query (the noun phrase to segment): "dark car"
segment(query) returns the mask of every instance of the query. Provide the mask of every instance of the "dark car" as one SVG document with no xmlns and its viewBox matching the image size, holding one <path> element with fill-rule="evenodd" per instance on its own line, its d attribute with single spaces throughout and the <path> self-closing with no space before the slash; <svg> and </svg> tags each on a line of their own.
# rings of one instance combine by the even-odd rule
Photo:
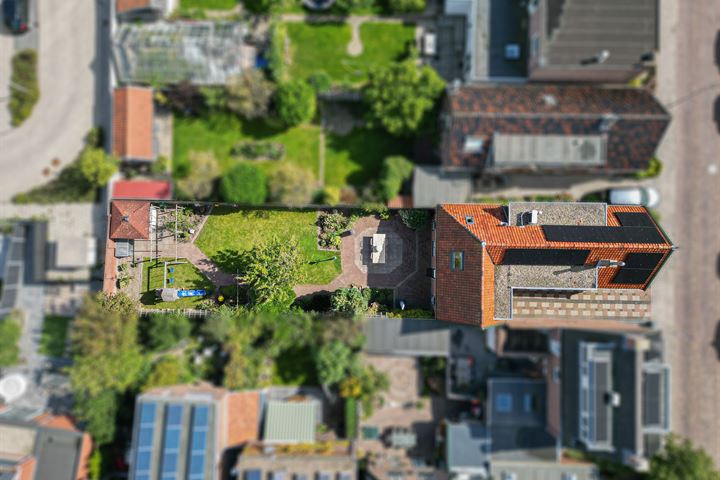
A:
<svg viewBox="0 0 720 480">
<path fill-rule="evenodd" d="M 28 13 L 29 11 L 28 4 L 30 0 L 1 0 L 4 22 L 10 31 L 14 33 L 21 33 L 25 32 L 29 29 L 28 20 Z"/>
</svg>

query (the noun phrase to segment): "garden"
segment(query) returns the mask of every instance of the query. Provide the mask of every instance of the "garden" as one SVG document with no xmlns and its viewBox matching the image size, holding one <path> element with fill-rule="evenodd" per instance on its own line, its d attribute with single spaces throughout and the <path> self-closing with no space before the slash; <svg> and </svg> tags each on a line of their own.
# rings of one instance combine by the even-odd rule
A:
<svg viewBox="0 0 720 480">
<path fill-rule="evenodd" d="M 13 56 L 11 62 L 12 71 L 11 75 L 10 98 L 8 104 L 11 116 L 11 124 L 14 126 L 19 126 L 31 115 L 35 105 L 39 99 L 40 95 L 37 73 L 37 52 L 33 50 L 23 50 Z"/>
<path fill-rule="evenodd" d="M 289 23 L 285 24 L 290 42 L 290 59 L 288 71 L 290 78 L 308 79 L 322 71 L 329 76 L 333 84 L 352 86 L 362 85 L 368 78 L 368 72 L 372 69 L 388 65 L 407 56 L 409 46 L 414 43 L 415 33 L 415 26 L 396 23 L 368 23 L 360 25 L 360 39 L 362 43 L 362 53 L 352 57 L 348 52 L 348 45 L 351 40 L 351 27 L 347 24 L 333 24 Z"/>
<path fill-rule="evenodd" d="M 213 285 L 195 266 L 182 259 L 177 263 L 171 258 L 162 258 L 155 260 L 147 258 L 142 262 L 141 303 L 146 308 L 169 308 L 173 309 L 196 308 L 206 300 L 207 296 L 182 297 L 170 302 L 165 302 L 156 297 L 156 290 L 162 288 L 197 289 L 206 290 L 209 294 L 213 289 Z M 168 285 L 162 285 L 166 279 Z"/>
<path fill-rule="evenodd" d="M 231 273 L 240 269 L 240 253 L 276 238 L 285 240 L 293 238 L 297 243 L 300 264 L 297 282 L 301 284 L 325 284 L 330 282 L 341 273 L 341 264 L 339 256 L 336 252 L 319 250 L 318 246 L 317 211 L 239 210 L 226 207 L 218 207 L 213 210 L 195 244 L 222 270 Z"/>
</svg>

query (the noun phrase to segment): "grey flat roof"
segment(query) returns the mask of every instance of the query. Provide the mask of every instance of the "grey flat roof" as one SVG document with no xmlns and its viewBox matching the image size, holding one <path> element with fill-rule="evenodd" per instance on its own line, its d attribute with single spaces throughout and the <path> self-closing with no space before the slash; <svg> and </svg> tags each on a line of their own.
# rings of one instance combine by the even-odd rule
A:
<svg viewBox="0 0 720 480">
<path fill-rule="evenodd" d="M 444 172 L 440 167 L 422 166 L 416 166 L 413 175 L 413 206 L 417 208 L 434 208 L 441 203 L 464 203 L 469 199 L 473 191 L 473 182 L 471 173 L 457 172 Z"/>
<path fill-rule="evenodd" d="M 76 432 L 44 428 L 39 430 L 35 453 L 37 460 L 35 479 L 71 479 L 76 477 L 80 454 L 82 446 L 82 435 Z"/>
<path fill-rule="evenodd" d="M 496 132 L 493 136 L 493 147 L 492 164 L 497 167 L 504 168 L 518 168 L 535 167 L 540 169 L 545 168 L 570 167 L 574 166 L 585 167 L 594 167 L 601 166 L 607 163 L 607 135 L 586 134 L 582 135 L 552 134 L 512 134 Z"/>
<path fill-rule="evenodd" d="M 461 423 L 448 423 L 447 428 L 447 452 L 446 457 L 449 470 L 460 468 L 471 468 L 480 469 L 484 467 L 489 460 L 490 446 L 490 440 L 488 430 L 479 422 L 469 421 Z"/>
<path fill-rule="evenodd" d="M 496 427 L 513 426 L 536 427 L 545 425 L 546 403 L 546 387 L 543 380 L 524 378 L 489 378 L 488 383 L 488 417 L 487 422 L 489 426 Z"/>
<path fill-rule="evenodd" d="M 510 225 L 517 226 L 527 224 L 530 220 L 528 213 L 535 209 L 541 212 L 538 216 L 538 225 L 572 225 L 607 226 L 607 204 L 603 203 L 575 202 L 511 202 L 508 206 L 508 221 Z"/>
<path fill-rule="evenodd" d="M 450 331 L 452 326 L 446 322 L 430 319 L 422 319 L 374 317 L 368 317 L 364 326 L 364 333 L 366 338 L 365 351 L 370 354 L 385 355 L 428 356 L 448 356 L 450 348 Z"/>
<path fill-rule="evenodd" d="M 573 464 L 545 461 L 530 462 L 514 461 L 498 461 L 492 460 L 490 467 L 491 478 L 498 479 L 506 478 L 502 475 L 514 474 L 516 480 L 564 480 L 567 478 L 573 478 L 577 480 L 596 480 L 598 478 L 598 471 L 596 466 L 592 464 Z"/>
</svg>

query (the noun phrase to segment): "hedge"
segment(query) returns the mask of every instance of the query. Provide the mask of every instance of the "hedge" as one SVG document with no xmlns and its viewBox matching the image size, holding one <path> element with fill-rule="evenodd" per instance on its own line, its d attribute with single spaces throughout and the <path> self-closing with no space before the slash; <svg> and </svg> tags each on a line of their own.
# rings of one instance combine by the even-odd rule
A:
<svg viewBox="0 0 720 480">
<path fill-rule="evenodd" d="M 10 92 L 9 108 L 11 115 L 11 122 L 13 126 L 19 126 L 31 115 L 32 111 L 40 96 L 37 74 L 37 54 L 35 50 L 23 50 L 14 55 L 11 62 L 12 68 Z"/>
<path fill-rule="evenodd" d="M 358 416 L 357 407 L 357 399 L 353 398 L 347 398 L 345 405 L 345 430 L 347 439 L 355 439 L 357 436 L 357 420 Z"/>
</svg>

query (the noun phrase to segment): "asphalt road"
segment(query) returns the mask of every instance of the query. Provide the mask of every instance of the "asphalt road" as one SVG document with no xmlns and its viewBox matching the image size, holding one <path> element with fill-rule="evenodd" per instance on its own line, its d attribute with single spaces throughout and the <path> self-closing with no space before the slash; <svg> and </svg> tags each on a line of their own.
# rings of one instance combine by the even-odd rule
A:
<svg viewBox="0 0 720 480">
<path fill-rule="evenodd" d="M 662 0 L 661 27 L 657 95 L 673 115 L 672 123 L 658 153 L 666 169 L 655 182 L 663 198 L 660 210 L 662 224 L 679 249 L 653 284 L 653 315 L 664 332 L 667 356 L 672 368 L 672 424 L 673 430 L 692 439 L 695 443 L 703 446 L 720 463 L 720 317 L 720 205 L 720 132 L 713 116 L 720 115 L 720 46 L 715 46 L 720 30 L 720 3 L 716 0 Z"/>
<path fill-rule="evenodd" d="M 13 194 L 26 190 L 47 180 L 43 173 L 54 158 L 59 158 L 63 165 L 72 161 L 83 146 L 83 137 L 96 121 L 96 79 L 95 70 L 97 21 L 96 14 L 97 2 L 85 0 L 38 0 L 38 22 L 37 26 L 40 88 L 41 96 L 30 118 L 18 128 L 11 128 L 4 122 L 0 127 L 0 202 L 9 199 Z M 9 45 L 8 37 L 2 35 L 0 48 Z M 7 103 L 0 101 L 0 108 L 7 109 Z M 1 59 L 6 62 L 7 48 Z"/>
</svg>

